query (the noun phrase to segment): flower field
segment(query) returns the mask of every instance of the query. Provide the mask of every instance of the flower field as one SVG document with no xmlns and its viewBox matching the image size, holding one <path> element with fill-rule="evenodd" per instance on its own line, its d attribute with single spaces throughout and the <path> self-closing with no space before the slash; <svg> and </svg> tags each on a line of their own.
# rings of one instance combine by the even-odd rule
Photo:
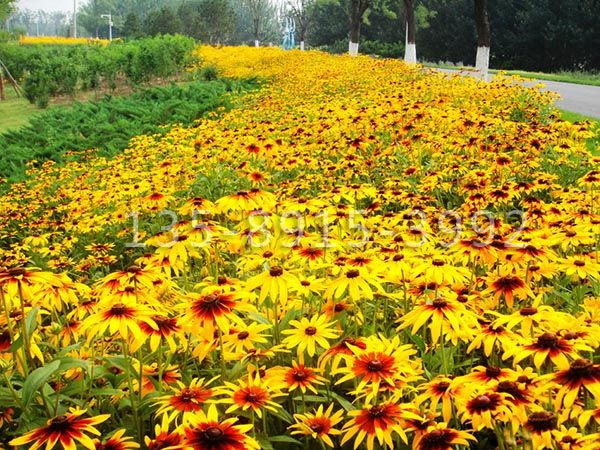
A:
<svg viewBox="0 0 600 450">
<path fill-rule="evenodd" d="M 260 77 L 264 87 L 246 94 L 238 105 L 187 128 L 176 126 L 163 134 L 136 137 L 122 154 L 110 159 L 86 155 L 61 164 L 49 162 L 29 170 L 28 181 L 12 185 L 0 199 L 0 430 L 0 441 L 5 447 L 74 449 L 187 448 L 202 450 L 284 449 L 594 449 L 600 448 L 600 272 L 599 157 L 592 154 L 585 141 L 594 135 L 587 125 L 556 120 L 551 104 L 554 98 L 501 77 L 490 83 L 432 73 L 396 61 L 274 49 L 200 47 L 199 58 L 228 78 Z"/>
</svg>

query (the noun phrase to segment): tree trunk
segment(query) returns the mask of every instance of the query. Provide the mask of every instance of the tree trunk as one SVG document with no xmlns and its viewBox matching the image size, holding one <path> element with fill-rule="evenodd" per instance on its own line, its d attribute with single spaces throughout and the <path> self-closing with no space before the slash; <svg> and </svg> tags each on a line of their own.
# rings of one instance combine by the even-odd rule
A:
<svg viewBox="0 0 600 450">
<path fill-rule="evenodd" d="M 350 21 L 349 52 L 350 56 L 357 56 L 358 54 L 359 43 L 361 22 L 362 22 L 362 16 L 364 12 L 362 9 L 361 0 L 353 0 L 351 6 Z"/>
<path fill-rule="evenodd" d="M 254 29 L 255 47 L 259 47 L 260 45 L 260 41 L 259 37 L 260 31 L 260 19 L 259 19 L 255 17 L 253 20 L 254 25 Z"/>
<path fill-rule="evenodd" d="M 406 63 L 416 64 L 417 60 L 416 53 L 416 24 L 414 7 L 415 5 L 415 0 L 404 0 L 406 29 L 405 48 L 405 52 L 404 59 Z"/>
<path fill-rule="evenodd" d="M 4 84 L 3 77 L 3 72 L 1 67 L 0 70 L 0 100 L 5 100 Z"/>
<path fill-rule="evenodd" d="M 491 37 L 489 19 L 488 15 L 487 0 L 474 0 L 474 8 L 477 36 L 477 45 L 476 68 L 480 73 L 482 78 L 488 80 Z"/>
</svg>

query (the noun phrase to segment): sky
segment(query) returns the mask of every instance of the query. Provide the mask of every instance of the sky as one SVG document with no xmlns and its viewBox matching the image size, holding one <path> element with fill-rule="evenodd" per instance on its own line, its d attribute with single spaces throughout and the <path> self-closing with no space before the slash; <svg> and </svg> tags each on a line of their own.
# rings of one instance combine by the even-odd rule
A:
<svg viewBox="0 0 600 450">
<path fill-rule="evenodd" d="M 50 12 L 53 11 L 71 11 L 73 8 L 73 0 L 17 0 L 17 7 L 21 9 L 39 10 L 39 9 Z M 78 0 L 78 3 L 82 3 L 82 0 Z"/>
</svg>

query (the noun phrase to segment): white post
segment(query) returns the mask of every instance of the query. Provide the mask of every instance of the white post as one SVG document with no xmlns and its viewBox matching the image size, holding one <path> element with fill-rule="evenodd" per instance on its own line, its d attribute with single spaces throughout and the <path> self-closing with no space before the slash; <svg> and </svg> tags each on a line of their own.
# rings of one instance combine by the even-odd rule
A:
<svg viewBox="0 0 600 450">
<path fill-rule="evenodd" d="M 112 41 L 112 28 L 113 24 L 112 19 L 112 14 L 110 13 L 108 14 L 104 14 L 100 16 L 103 18 L 108 18 L 109 32 L 109 41 Z"/>
<path fill-rule="evenodd" d="M 359 43 L 355 43 L 351 41 L 349 41 L 349 54 L 354 57 L 358 55 L 359 45 Z"/>
<path fill-rule="evenodd" d="M 490 51 L 490 47 L 483 46 L 477 48 L 476 61 L 476 70 L 480 73 L 482 80 L 489 81 L 489 67 Z"/>
<path fill-rule="evenodd" d="M 254 42 L 256 48 L 257 46 L 257 49 L 260 45 L 259 41 L 257 38 Z"/>
<path fill-rule="evenodd" d="M 416 49 L 416 43 L 408 43 L 408 22 L 406 22 L 405 33 L 405 49 L 404 62 L 411 64 L 417 64 Z"/>
<path fill-rule="evenodd" d="M 302 41 L 300 43 L 300 50 L 303 51 L 305 50 L 305 43 L 306 42 Z"/>
<path fill-rule="evenodd" d="M 77 38 L 77 0 L 74 0 L 73 19 L 73 37 L 76 38 Z"/>
</svg>

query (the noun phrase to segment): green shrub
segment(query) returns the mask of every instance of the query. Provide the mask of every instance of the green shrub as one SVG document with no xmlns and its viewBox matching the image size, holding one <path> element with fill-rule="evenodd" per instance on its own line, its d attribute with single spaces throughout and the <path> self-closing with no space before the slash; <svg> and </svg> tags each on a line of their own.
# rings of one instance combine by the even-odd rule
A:
<svg viewBox="0 0 600 450">
<path fill-rule="evenodd" d="M 31 102 L 44 107 L 53 95 L 74 95 L 78 90 L 97 89 L 103 86 L 112 90 L 116 88 L 118 79 L 123 78 L 133 85 L 140 85 L 157 78 L 167 78 L 177 75 L 189 65 L 195 62 L 192 57 L 195 41 L 188 37 L 168 35 L 125 42 L 116 40 L 108 46 L 96 45 L 20 45 L 15 42 L 0 44 L 0 56 L 14 77 L 22 83 L 26 98 Z"/>
<path fill-rule="evenodd" d="M 195 81 L 183 86 L 172 84 L 166 87 L 157 87 L 144 89 L 128 97 L 107 97 L 97 102 L 77 103 L 70 107 L 57 107 L 33 117 L 28 126 L 0 135 L 0 177 L 13 181 L 24 179 L 26 162 L 34 160 L 41 163 L 47 160 L 63 161 L 65 153 L 95 149 L 98 155 L 110 157 L 125 149 L 131 137 L 144 134 L 164 133 L 163 125 L 178 123 L 188 126 L 208 112 L 230 105 L 227 94 L 255 88 L 259 83 L 255 80 L 241 81 L 224 79 L 215 81 Z M 41 96 L 48 95 L 42 91 Z M 39 82 L 38 87 L 45 85 Z"/>
</svg>

